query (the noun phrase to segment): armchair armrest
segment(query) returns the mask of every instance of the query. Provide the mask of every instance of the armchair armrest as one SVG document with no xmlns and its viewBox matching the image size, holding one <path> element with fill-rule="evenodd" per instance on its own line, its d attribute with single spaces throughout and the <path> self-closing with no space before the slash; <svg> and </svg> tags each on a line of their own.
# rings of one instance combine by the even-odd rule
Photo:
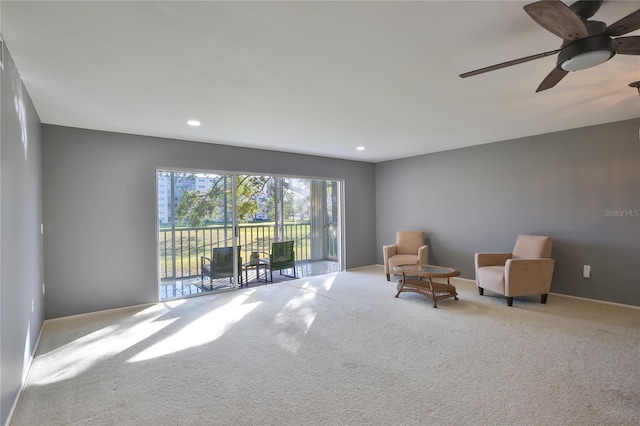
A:
<svg viewBox="0 0 640 426">
<path fill-rule="evenodd" d="M 545 294 L 549 292 L 554 268 L 555 260 L 550 258 L 537 258 L 535 259 L 510 259 L 506 261 L 505 268 L 505 292 L 507 296 L 515 296 L 533 294 Z"/>
<path fill-rule="evenodd" d="M 475 264 L 476 268 L 487 266 L 504 266 L 506 261 L 512 257 L 512 253 L 496 252 L 491 253 L 475 253 Z"/>
<path fill-rule="evenodd" d="M 389 262 L 389 258 L 397 254 L 397 246 L 396 244 L 392 244 L 390 245 L 383 245 L 383 255 L 385 274 L 389 275 L 390 273 Z"/>
<path fill-rule="evenodd" d="M 206 263 L 204 262 L 207 261 L 209 263 L 213 262 L 211 261 L 213 260 L 205 256 L 201 256 L 201 265 Z"/>
<path fill-rule="evenodd" d="M 418 253 L 419 263 L 422 264 L 429 264 L 428 260 L 429 246 L 427 245 L 423 245 L 418 249 Z"/>
<path fill-rule="evenodd" d="M 385 261 L 390 257 L 397 254 L 397 247 L 396 243 L 391 245 L 383 245 L 383 253 Z"/>
</svg>

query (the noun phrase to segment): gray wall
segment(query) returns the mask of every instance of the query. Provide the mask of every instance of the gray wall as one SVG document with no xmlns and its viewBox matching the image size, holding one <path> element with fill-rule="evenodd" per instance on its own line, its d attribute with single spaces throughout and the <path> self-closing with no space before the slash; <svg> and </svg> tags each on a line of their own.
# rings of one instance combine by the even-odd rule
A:
<svg viewBox="0 0 640 426">
<path fill-rule="evenodd" d="M 46 287 L 46 317 L 51 318 L 142 303 L 156 302 L 158 298 L 156 228 L 155 169 L 167 167 L 335 178 L 345 180 L 346 267 L 351 268 L 376 263 L 374 164 L 200 143 L 95 131 L 47 125 L 43 125 L 43 204 L 45 220 L 44 244 Z"/>
<path fill-rule="evenodd" d="M 377 247 L 394 242 L 396 229 L 424 229 L 428 235 L 430 262 L 459 268 L 464 278 L 475 279 L 473 253 L 481 251 L 511 251 L 518 234 L 550 235 L 554 242 L 552 255 L 556 260 L 551 292 L 640 306 L 640 149 L 639 136 L 640 118 L 625 121 L 472 147 L 376 164 L 376 193 Z M 583 264 L 592 265 L 592 279 L 581 278 Z M 377 262 L 382 264 L 382 253 L 379 248 Z"/>
<path fill-rule="evenodd" d="M 0 238 L 1 242 L 0 273 L 0 424 L 5 424 L 16 398 L 43 324 L 44 308 L 42 289 L 43 271 L 42 237 L 40 231 L 42 220 L 41 187 L 41 148 L 40 121 L 11 58 L 5 48 L 4 55 L 4 71 L 1 71 L 0 168 Z"/>
</svg>

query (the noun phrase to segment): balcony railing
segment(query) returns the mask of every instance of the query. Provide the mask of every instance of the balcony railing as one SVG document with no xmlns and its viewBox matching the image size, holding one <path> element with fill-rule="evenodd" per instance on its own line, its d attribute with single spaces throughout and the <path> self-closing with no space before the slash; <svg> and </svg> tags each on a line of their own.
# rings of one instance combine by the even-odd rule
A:
<svg viewBox="0 0 640 426">
<path fill-rule="evenodd" d="M 159 230 L 160 254 L 160 279 L 173 279 L 194 277 L 200 275 L 200 256 L 212 257 L 213 247 L 231 247 L 234 233 L 232 227 L 213 226 L 211 227 L 187 228 L 163 229 Z M 260 257 L 266 257 L 271 249 L 271 243 L 275 241 L 275 228 L 273 224 L 241 224 L 239 228 L 239 235 L 238 242 L 243 262 L 248 261 L 251 252 L 260 252 Z M 295 257 L 297 261 L 311 260 L 310 248 L 311 244 L 311 224 L 307 223 L 283 224 L 283 236 L 278 240 L 283 241 L 294 240 Z M 174 253 L 175 247 L 175 275 L 173 257 Z"/>
</svg>

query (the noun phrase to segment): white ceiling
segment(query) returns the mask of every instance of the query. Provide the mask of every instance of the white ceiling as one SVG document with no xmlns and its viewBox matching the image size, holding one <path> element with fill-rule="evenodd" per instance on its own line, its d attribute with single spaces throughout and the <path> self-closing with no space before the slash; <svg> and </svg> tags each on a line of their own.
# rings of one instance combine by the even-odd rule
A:
<svg viewBox="0 0 640 426">
<path fill-rule="evenodd" d="M 374 162 L 640 117 L 640 95 L 627 84 L 640 79 L 640 56 L 617 55 L 604 65 L 567 75 L 555 88 L 537 94 L 534 90 L 556 64 L 553 56 L 462 80 L 459 73 L 559 48 L 562 40 L 537 25 L 522 9 L 527 2 L 508 1 L 336 2 L 107 1 L 107 2 L 1 1 L 1 32 L 43 123 L 292 152 Z M 610 24 L 639 8 L 636 1 L 606 1 L 594 18 Z M 202 121 L 198 129 L 185 125 L 188 118 Z M 355 151 L 360 144 L 367 150 Z"/>
</svg>

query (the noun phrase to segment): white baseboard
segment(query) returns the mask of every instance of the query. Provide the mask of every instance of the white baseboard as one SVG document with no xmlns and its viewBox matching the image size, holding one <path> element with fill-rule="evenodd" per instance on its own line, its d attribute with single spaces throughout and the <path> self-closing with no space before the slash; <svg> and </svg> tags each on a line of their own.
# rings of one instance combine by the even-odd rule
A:
<svg viewBox="0 0 640 426">
<path fill-rule="evenodd" d="M 384 266 L 379 264 L 374 264 L 370 265 L 366 265 L 358 267 L 350 268 L 346 270 L 348 271 L 355 271 L 372 267 L 375 267 L 384 268 Z"/>
<path fill-rule="evenodd" d="M 96 314 L 103 313 L 113 312 L 135 308 L 145 308 L 150 307 L 156 305 L 160 303 L 165 303 L 165 301 L 161 302 L 158 302 L 139 304 L 120 307 L 101 310 L 96 311 L 77 314 L 70 315 L 62 317 L 53 318 L 51 319 L 45 320 L 45 323 L 51 322 L 55 322 L 59 320 L 70 318 L 80 318 L 84 316 L 88 316 Z"/>
<path fill-rule="evenodd" d="M 453 281 L 460 281 L 464 282 L 468 284 L 472 284 L 474 285 L 476 284 L 475 280 L 465 278 L 455 277 L 450 279 Z"/>
<path fill-rule="evenodd" d="M 570 295 L 563 294 L 551 292 L 549 294 L 556 296 L 564 297 L 569 298 L 586 301 L 601 303 L 615 306 L 640 310 L 640 306 L 631 305 L 627 304 L 620 303 L 587 298 Z"/>
</svg>

